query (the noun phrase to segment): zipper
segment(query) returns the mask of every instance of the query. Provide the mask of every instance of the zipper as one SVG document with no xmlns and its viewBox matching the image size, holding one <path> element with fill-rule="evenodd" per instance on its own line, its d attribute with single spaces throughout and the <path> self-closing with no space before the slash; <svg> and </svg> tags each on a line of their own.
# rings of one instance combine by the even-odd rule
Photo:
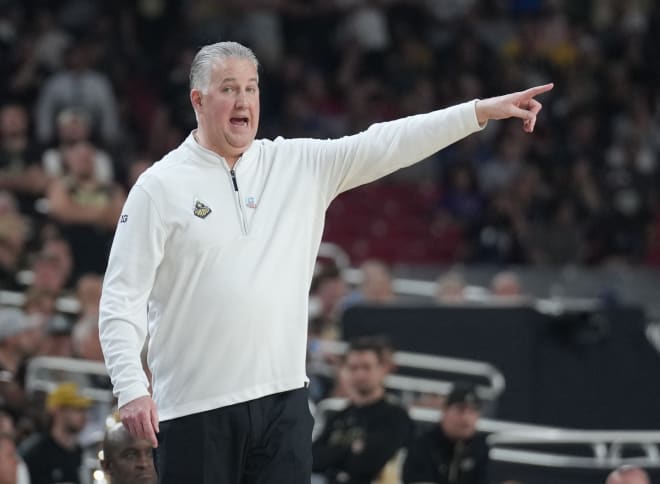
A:
<svg viewBox="0 0 660 484">
<path fill-rule="evenodd" d="M 239 215 L 241 220 L 241 224 L 242 230 L 243 235 L 247 236 L 247 223 L 245 214 L 242 205 L 236 175 L 235 168 L 230 168 L 230 174 L 233 187 L 236 197 Z"/>
</svg>

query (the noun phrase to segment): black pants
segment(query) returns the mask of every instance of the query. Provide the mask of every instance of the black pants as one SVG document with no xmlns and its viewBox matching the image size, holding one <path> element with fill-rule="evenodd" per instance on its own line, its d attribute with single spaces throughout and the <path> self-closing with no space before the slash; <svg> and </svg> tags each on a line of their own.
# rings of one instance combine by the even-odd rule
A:
<svg viewBox="0 0 660 484">
<path fill-rule="evenodd" d="M 260 398 L 255 400 L 166 421 L 160 423 L 159 446 L 154 453 L 160 484 L 309 484 L 312 466 L 311 437 L 313 422 L 309 409 L 307 387 Z"/>
</svg>

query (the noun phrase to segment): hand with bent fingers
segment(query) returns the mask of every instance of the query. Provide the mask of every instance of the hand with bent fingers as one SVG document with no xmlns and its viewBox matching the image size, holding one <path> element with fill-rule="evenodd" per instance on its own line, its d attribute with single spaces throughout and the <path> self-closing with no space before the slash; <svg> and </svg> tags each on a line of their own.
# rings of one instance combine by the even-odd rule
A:
<svg viewBox="0 0 660 484">
<path fill-rule="evenodd" d="M 476 106 L 476 111 L 479 124 L 483 125 L 487 120 L 492 119 L 496 120 L 516 117 L 523 120 L 523 127 L 524 131 L 529 133 L 533 132 L 537 115 L 542 108 L 542 104 L 533 98 L 552 89 L 555 85 L 550 83 L 543 85 L 534 87 L 523 91 L 485 99 L 477 101 Z"/>
<path fill-rule="evenodd" d="M 137 439 L 150 441 L 154 448 L 158 447 L 158 443 L 156 435 L 159 431 L 159 425 L 156 405 L 150 396 L 143 396 L 129 402 L 119 409 L 120 418 L 125 427 L 132 436 Z"/>
</svg>

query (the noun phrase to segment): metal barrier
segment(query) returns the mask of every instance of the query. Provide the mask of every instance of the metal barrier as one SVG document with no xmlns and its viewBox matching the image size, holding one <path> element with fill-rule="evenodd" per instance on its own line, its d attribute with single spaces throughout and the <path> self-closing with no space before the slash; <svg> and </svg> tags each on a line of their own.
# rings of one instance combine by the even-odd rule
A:
<svg viewBox="0 0 660 484">
<path fill-rule="evenodd" d="M 495 367 L 488 363 L 480 361 L 398 351 L 393 354 L 394 363 L 399 367 L 447 373 L 486 380 L 489 385 L 477 385 L 476 390 L 481 399 L 494 401 L 501 395 L 505 388 L 505 380 L 503 374 Z M 453 384 L 451 380 L 439 378 L 434 379 L 394 374 L 386 376 L 385 387 L 389 389 L 409 392 L 428 393 L 445 395 L 449 393 Z M 319 346 L 320 353 L 336 355 L 344 355 L 349 345 L 344 342 L 328 341 L 320 341 Z M 331 374 L 331 367 L 323 362 L 315 362 L 311 367 L 311 371 L 317 371 L 322 374 Z"/>
</svg>

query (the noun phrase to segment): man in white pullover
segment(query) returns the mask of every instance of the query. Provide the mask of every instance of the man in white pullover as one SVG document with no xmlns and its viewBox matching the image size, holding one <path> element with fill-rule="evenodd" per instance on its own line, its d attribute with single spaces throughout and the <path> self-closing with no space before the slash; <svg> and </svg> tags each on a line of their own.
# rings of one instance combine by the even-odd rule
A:
<svg viewBox="0 0 660 484">
<path fill-rule="evenodd" d="M 133 436 L 150 440 L 155 448 L 160 483 L 267 483 L 308 484 L 310 479 L 312 418 L 308 410 L 305 367 L 308 292 L 327 207 L 338 194 L 426 158 L 446 146 L 482 128 L 489 119 L 522 118 L 524 130 L 531 133 L 541 106 L 533 97 L 552 88 L 548 85 L 499 97 L 467 102 L 447 109 L 371 126 L 366 132 L 336 140 L 291 139 L 255 140 L 260 114 L 258 63 L 252 51 L 234 42 L 223 42 L 203 47 L 192 61 L 190 97 L 199 125 L 178 148 L 172 151 L 139 178 L 129 195 L 118 224 L 104 282 L 100 313 L 100 333 L 105 359 L 119 402 L 121 420 Z M 149 338 L 148 365 L 152 375 L 152 394 L 139 357 L 147 334 Z"/>
</svg>

